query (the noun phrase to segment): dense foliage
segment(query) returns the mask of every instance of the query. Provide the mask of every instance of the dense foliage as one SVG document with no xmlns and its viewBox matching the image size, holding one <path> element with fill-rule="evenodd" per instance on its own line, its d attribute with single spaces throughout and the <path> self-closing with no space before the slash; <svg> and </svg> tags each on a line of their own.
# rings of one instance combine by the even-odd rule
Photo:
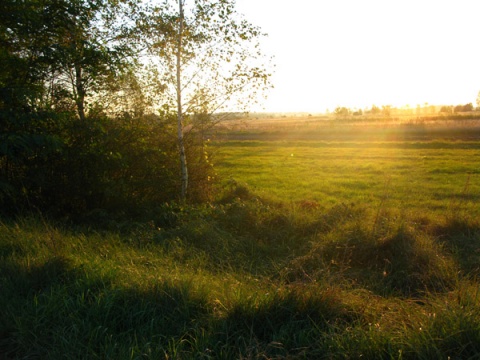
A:
<svg viewBox="0 0 480 360">
<path fill-rule="evenodd" d="M 175 135 L 170 122 L 166 119 L 156 116 L 133 118 L 126 116 L 113 119 L 105 117 L 89 118 L 86 123 L 72 116 L 51 113 L 34 114 L 21 126 L 5 135 L 2 144 L 2 207 L 5 212 L 16 212 L 30 209 L 47 210 L 53 214 L 84 215 L 92 211 L 104 210 L 110 213 L 126 213 L 133 214 L 175 199 L 179 188 Z M 190 165 L 197 176 L 192 182 L 198 191 L 191 196 L 198 200 L 207 195 L 212 171 L 201 142 L 192 133 L 187 142 L 192 161 Z"/>
<path fill-rule="evenodd" d="M 7 0 L 0 5 L 0 181 L 0 207 L 5 215 L 32 210 L 68 215 L 84 215 L 99 210 L 118 213 L 139 212 L 178 198 L 179 186 L 179 165 L 175 130 L 171 127 L 175 120 L 175 113 L 155 110 L 150 100 L 163 90 L 160 83 L 155 82 L 155 73 L 148 74 L 139 66 L 138 58 L 142 46 L 146 46 L 140 35 L 147 30 L 135 27 L 139 18 L 148 16 L 140 10 L 141 3 L 109 0 L 84 1 L 46 0 L 30 0 L 22 2 Z M 204 134 L 194 126 L 185 135 L 185 145 L 191 170 L 190 201 L 204 200 L 210 195 L 213 176 L 204 141 Z M 194 123 L 195 114 L 186 114 L 185 125 Z"/>
</svg>

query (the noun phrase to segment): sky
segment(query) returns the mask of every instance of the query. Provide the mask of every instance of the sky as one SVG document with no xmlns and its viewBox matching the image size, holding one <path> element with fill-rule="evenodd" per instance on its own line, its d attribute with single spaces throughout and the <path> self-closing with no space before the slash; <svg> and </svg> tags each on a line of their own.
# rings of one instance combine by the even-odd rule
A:
<svg viewBox="0 0 480 360">
<path fill-rule="evenodd" d="M 322 112 L 340 106 L 362 108 L 385 105 L 415 107 L 419 105 L 457 105 L 472 102 L 475 106 L 480 84 L 480 0 L 474 0 L 244 0 L 237 0 L 237 9 L 250 22 L 259 27 L 269 35 L 262 40 L 262 48 L 265 53 L 273 55 L 276 68 L 272 80 L 274 87 L 256 111 L 289 112 Z"/>
</svg>

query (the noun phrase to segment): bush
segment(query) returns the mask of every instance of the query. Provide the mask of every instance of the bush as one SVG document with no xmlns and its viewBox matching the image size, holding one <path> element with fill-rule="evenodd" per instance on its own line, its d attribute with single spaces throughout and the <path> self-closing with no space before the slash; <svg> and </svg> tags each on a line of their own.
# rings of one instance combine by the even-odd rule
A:
<svg viewBox="0 0 480 360">
<path fill-rule="evenodd" d="M 164 202 L 176 199 L 180 186 L 180 170 L 175 133 L 171 120 L 168 116 L 161 117 L 152 115 L 135 118 L 127 115 L 115 118 L 100 116 L 90 118 L 83 122 L 75 118 L 73 114 L 36 113 L 25 116 L 25 120 L 9 127 L 4 126 L 0 133 L 2 144 L 0 151 L 0 202 L 7 213 L 16 213 L 34 209 L 56 215 L 79 216 L 102 210 L 109 213 L 135 215 Z M 202 200 L 210 194 L 213 181 L 213 169 L 208 159 L 207 150 L 193 132 L 186 144 L 191 175 L 190 196 L 191 201 Z"/>
</svg>

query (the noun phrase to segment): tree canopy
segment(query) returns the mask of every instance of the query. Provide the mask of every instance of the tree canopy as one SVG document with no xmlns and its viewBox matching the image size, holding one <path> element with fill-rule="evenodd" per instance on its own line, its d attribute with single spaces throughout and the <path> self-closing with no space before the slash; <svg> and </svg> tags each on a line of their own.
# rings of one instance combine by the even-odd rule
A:
<svg viewBox="0 0 480 360">
<path fill-rule="evenodd" d="M 157 203 L 171 199 L 186 198 L 187 183 L 184 179 L 188 157 L 190 178 L 189 195 L 191 200 L 200 199 L 207 193 L 212 170 L 205 151 L 205 124 L 215 124 L 215 114 L 231 110 L 245 109 L 254 96 L 270 87 L 269 60 L 260 52 L 259 40 L 264 34 L 235 11 L 235 0 L 166 1 L 157 6 L 135 0 L 5 0 L 0 5 L 0 189 L 0 201 L 9 209 L 56 207 L 60 211 L 87 211 L 137 204 Z"/>
<path fill-rule="evenodd" d="M 255 26 L 246 21 L 235 9 L 235 1 L 223 1 L 200 0 L 189 2 L 181 1 L 166 1 L 161 5 L 149 9 L 151 16 L 140 19 L 141 28 L 149 31 L 151 35 L 148 45 L 149 54 L 161 70 L 165 104 L 167 108 L 177 110 L 177 131 L 182 177 L 181 197 L 185 198 L 188 185 L 187 161 L 183 148 L 184 126 L 186 121 L 193 119 L 213 119 L 212 114 L 233 110 L 244 109 L 263 91 L 270 87 L 269 59 L 265 58 L 260 49 L 259 40 L 264 34 Z M 197 125 L 190 121 L 190 125 Z"/>
</svg>

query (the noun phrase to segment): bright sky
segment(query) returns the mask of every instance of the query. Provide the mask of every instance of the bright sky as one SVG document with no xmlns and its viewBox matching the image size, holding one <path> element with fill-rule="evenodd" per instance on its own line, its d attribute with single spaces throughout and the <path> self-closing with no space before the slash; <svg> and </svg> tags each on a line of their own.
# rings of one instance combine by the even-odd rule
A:
<svg viewBox="0 0 480 360">
<path fill-rule="evenodd" d="M 269 34 L 263 44 L 264 51 L 275 56 L 276 70 L 273 81 L 275 87 L 264 102 L 265 111 L 294 111 L 316 112 L 341 106 L 365 108 L 373 105 L 415 106 L 424 103 L 454 105 L 472 102 L 474 106 L 480 87 L 480 0 L 474 0 L 237 0 L 237 9 L 252 23 L 259 26 Z"/>
</svg>

